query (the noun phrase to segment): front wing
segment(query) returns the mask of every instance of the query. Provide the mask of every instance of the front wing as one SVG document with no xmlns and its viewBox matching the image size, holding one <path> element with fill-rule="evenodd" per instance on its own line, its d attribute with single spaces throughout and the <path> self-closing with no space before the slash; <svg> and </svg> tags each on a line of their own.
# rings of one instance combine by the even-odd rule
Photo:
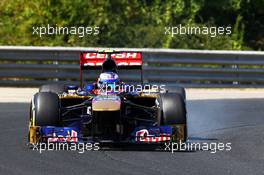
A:
<svg viewBox="0 0 264 175">
<path fill-rule="evenodd" d="M 131 143 L 136 144 L 149 143 L 153 144 L 153 143 L 176 142 L 183 141 L 185 133 L 184 134 L 186 125 L 182 124 L 177 125 L 169 126 L 149 127 L 139 127 L 135 128 L 133 132 L 131 133 L 130 138 L 123 140 L 114 141 L 114 140 L 95 140 L 102 143 L 106 142 L 113 143 Z M 35 126 L 31 126 L 29 133 L 29 144 L 35 144 L 43 142 L 54 142 L 77 143 L 81 143 L 85 142 L 90 143 L 96 142 L 92 137 L 86 138 L 82 137 L 80 130 L 76 127 L 61 127 L 47 126 L 43 127 Z"/>
</svg>

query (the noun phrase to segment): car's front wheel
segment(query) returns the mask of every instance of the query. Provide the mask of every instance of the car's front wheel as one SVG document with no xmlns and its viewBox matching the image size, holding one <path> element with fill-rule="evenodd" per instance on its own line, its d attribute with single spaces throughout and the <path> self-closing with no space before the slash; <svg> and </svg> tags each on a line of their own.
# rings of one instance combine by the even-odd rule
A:
<svg viewBox="0 0 264 175">
<path fill-rule="evenodd" d="M 184 128 L 184 136 L 183 141 L 186 141 L 187 137 L 187 117 L 186 106 L 185 101 L 181 95 L 177 93 L 163 93 L 159 95 L 157 99 L 158 111 L 158 124 L 161 125 L 176 125 L 183 126 Z"/>
<path fill-rule="evenodd" d="M 36 126 L 57 126 L 59 123 L 60 113 L 59 102 L 59 98 L 57 94 L 50 92 L 39 92 L 34 95 L 31 106 L 31 120 L 33 125 Z"/>
<path fill-rule="evenodd" d="M 30 106 L 30 112 L 29 127 L 28 140 L 29 144 L 33 144 L 38 142 L 39 141 L 37 136 L 38 131 L 37 127 L 48 126 L 58 126 L 60 122 L 60 109 L 59 98 L 57 94 L 50 92 L 39 92 L 34 95 Z"/>
</svg>

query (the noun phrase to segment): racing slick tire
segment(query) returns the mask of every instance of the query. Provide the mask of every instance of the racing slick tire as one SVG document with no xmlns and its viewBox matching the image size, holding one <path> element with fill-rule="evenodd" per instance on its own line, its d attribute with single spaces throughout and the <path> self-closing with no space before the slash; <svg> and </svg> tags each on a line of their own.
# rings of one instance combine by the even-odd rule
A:
<svg viewBox="0 0 264 175">
<path fill-rule="evenodd" d="M 59 99 L 58 95 L 54 93 L 50 92 L 40 92 L 36 94 L 35 93 L 31 106 L 32 106 L 31 113 L 32 113 L 31 117 L 35 117 L 33 121 L 35 126 L 58 126 L 60 117 Z"/>
<path fill-rule="evenodd" d="M 45 84 L 47 85 L 43 85 L 39 88 L 39 92 L 52 92 L 58 94 L 60 94 L 67 91 L 66 86 L 63 84 Z"/>
<path fill-rule="evenodd" d="M 158 115 L 158 124 L 161 125 L 184 125 L 184 141 L 186 141 L 187 135 L 187 117 L 186 106 L 185 101 L 181 95 L 177 93 L 163 93 L 158 96 L 157 100 L 159 108 Z"/>
<path fill-rule="evenodd" d="M 176 87 L 174 88 L 170 89 L 172 90 L 168 90 L 168 93 L 176 93 L 181 95 L 184 100 L 186 100 L 186 93 L 184 88 L 182 87 Z"/>
</svg>

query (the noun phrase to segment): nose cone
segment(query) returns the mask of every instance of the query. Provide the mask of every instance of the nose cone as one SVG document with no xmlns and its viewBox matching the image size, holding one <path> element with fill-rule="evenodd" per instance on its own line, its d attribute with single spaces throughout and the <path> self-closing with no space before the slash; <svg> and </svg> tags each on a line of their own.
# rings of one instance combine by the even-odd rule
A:
<svg viewBox="0 0 264 175">
<path fill-rule="evenodd" d="M 92 101 L 92 110 L 95 111 L 119 111 L 121 107 L 121 100 L 119 96 L 106 96 L 100 95 L 102 96 L 96 96 Z"/>
</svg>

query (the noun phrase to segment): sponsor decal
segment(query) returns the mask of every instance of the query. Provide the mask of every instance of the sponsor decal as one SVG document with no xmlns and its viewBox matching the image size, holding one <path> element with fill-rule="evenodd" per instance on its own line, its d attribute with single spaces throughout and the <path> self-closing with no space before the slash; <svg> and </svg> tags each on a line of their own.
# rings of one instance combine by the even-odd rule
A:
<svg viewBox="0 0 264 175">
<path fill-rule="evenodd" d="M 116 54 L 111 54 L 111 57 L 114 59 L 139 59 L 141 58 L 141 54 L 139 53 L 120 53 Z M 86 53 L 85 56 L 86 59 L 103 59 L 107 58 L 107 54 L 95 53 Z"/>
<path fill-rule="evenodd" d="M 66 136 L 59 134 L 61 135 L 57 135 L 56 132 L 53 132 L 52 136 L 54 137 L 48 138 L 49 143 L 50 142 L 78 142 L 78 133 L 76 131 L 72 130 L 71 129 L 71 133 L 68 129 L 67 134 Z"/>
<path fill-rule="evenodd" d="M 135 52 L 127 52 L 123 53 L 111 54 L 111 58 L 115 60 L 117 66 L 141 66 L 142 64 L 142 57 L 141 53 Z M 81 58 L 81 64 L 85 66 L 101 66 L 106 58 L 107 58 L 107 54 L 105 53 L 84 53 L 82 57 Z"/>
<path fill-rule="evenodd" d="M 142 129 L 136 132 L 136 141 L 139 142 L 159 142 L 170 141 L 171 139 L 170 134 L 165 134 L 167 133 L 161 134 L 158 135 L 160 136 L 156 136 L 152 134 L 149 134 L 149 131 L 146 129 Z"/>
</svg>

